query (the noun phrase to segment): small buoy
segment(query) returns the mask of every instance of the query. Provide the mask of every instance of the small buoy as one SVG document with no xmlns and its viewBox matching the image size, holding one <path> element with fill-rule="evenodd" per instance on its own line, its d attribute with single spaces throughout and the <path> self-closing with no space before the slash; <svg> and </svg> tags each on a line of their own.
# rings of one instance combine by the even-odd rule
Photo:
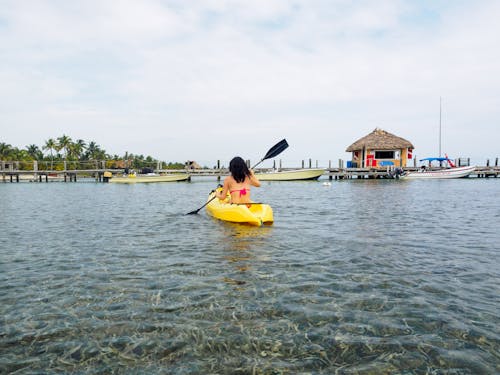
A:
<svg viewBox="0 0 500 375">
<path fill-rule="evenodd" d="M 323 182 L 323 186 L 331 186 L 331 183 L 329 182 Z"/>
</svg>

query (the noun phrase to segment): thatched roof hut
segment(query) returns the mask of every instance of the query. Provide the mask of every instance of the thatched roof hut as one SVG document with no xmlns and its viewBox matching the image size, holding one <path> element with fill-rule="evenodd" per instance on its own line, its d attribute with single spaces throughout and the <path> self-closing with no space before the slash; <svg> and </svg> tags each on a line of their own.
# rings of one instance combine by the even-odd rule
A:
<svg viewBox="0 0 500 375">
<path fill-rule="evenodd" d="M 202 167 L 195 161 L 188 161 L 184 164 L 186 164 L 186 168 L 191 169 L 201 169 Z"/>
<path fill-rule="evenodd" d="M 356 167 L 374 167 L 397 166 L 401 167 L 406 166 L 407 161 L 412 158 L 413 147 L 412 143 L 403 138 L 399 137 L 377 127 L 373 132 L 355 142 L 346 149 L 346 152 L 352 152 L 352 160 L 347 164 Z"/>
<path fill-rule="evenodd" d="M 414 147 L 411 143 L 403 138 L 394 135 L 386 131 L 379 128 L 376 128 L 373 132 L 364 137 L 361 138 L 355 142 L 346 149 L 346 152 L 351 152 L 366 149 L 390 150 L 397 149 L 413 149 Z"/>
</svg>

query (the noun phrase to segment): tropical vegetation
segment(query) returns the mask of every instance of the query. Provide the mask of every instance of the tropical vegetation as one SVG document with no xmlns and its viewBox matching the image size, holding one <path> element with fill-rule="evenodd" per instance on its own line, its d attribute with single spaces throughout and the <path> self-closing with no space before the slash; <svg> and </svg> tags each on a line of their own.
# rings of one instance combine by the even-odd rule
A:
<svg viewBox="0 0 500 375">
<path fill-rule="evenodd" d="M 64 134 L 57 138 L 48 138 L 41 147 L 35 144 L 30 144 L 21 149 L 4 142 L 0 142 L 0 161 L 34 162 L 43 163 L 47 168 L 54 169 L 61 169 L 63 163 L 69 163 L 75 168 L 87 164 L 105 163 L 106 168 L 133 168 L 137 169 L 146 168 L 155 168 L 160 161 L 150 156 L 145 156 L 141 154 L 135 154 L 127 152 L 122 156 L 116 155 L 109 155 L 100 145 L 93 141 L 88 142 L 81 139 L 73 140 L 68 136 Z M 163 169 L 181 169 L 185 167 L 184 163 L 176 162 L 169 162 L 161 161 Z"/>
</svg>

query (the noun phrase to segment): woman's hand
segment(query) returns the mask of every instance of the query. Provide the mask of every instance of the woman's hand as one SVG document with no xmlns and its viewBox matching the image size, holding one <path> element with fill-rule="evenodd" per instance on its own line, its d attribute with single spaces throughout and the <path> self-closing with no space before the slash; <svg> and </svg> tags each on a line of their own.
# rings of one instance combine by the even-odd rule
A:
<svg viewBox="0 0 500 375">
<path fill-rule="evenodd" d="M 223 200 L 225 199 L 227 194 L 227 190 L 226 189 L 226 194 L 224 194 L 225 189 L 223 185 L 219 184 L 215 191 L 215 195 L 218 199 Z M 226 185 L 226 181 L 225 180 L 224 185 Z"/>
<path fill-rule="evenodd" d="M 220 199 L 222 199 L 221 197 L 222 189 L 218 188 L 215 191 L 215 196 Z"/>
</svg>

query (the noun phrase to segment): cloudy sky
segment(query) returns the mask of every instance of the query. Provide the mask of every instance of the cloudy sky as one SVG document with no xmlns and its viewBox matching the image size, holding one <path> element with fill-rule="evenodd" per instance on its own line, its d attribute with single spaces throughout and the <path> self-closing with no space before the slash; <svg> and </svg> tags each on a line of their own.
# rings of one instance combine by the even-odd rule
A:
<svg viewBox="0 0 500 375">
<path fill-rule="evenodd" d="M 412 141 L 417 157 L 437 156 L 439 146 L 440 96 L 442 100 L 442 149 L 452 157 L 469 157 L 482 161 L 500 155 L 500 1 L 440 1 L 254 0 L 250 1 L 84 0 L 0 0 L 0 141 L 22 148 L 29 144 L 43 145 L 47 139 L 65 134 L 76 140 L 95 141 L 112 154 L 136 153 L 150 155 L 166 161 L 194 160 L 211 167 L 217 159 L 228 161 L 234 154 L 257 162 L 274 143 L 286 137 L 291 147 L 280 156 L 285 166 L 299 166 L 302 159 L 318 160 L 323 167 L 351 156 L 344 151 L 350 144 L 378 127 Z"/>
</svg>

